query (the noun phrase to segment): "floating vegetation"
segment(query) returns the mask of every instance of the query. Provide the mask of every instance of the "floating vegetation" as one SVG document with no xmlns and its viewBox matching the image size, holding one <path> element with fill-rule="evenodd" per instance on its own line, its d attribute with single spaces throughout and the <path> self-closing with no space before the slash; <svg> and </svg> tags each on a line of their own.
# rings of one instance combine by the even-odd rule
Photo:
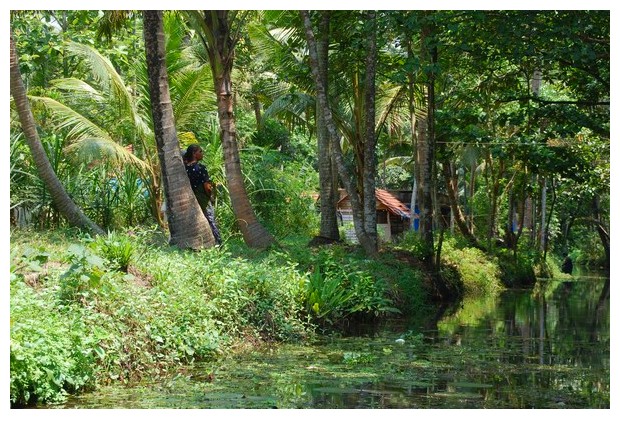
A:
<svg viewBox="0 0 620 429">
<path fill-rule="evenodd" d="M 457 317 L 451 317 L 447 329 L 416 331 L 393 327 L 368 335 L 349 337 L 330 336 L 299 344 L 270 345 L 230 355 L 216 362 L 197 363 L 184 369 L 183 374 L 157 385 L 144 385 L 127 388 L 104 388 L 98 392 L 72 398 L 65 407 L 182 408 L 610 408 L 609 328 L 608 317 L 592 325 L 591 302 L 598 302 L 597 288 L 588 287 L 589 293 L 578 292 L 575 299 L 546 297 L 541 311 L 542 302 L 526 291 L 510 292 L 499 298 L 494 311 L 486 311 L 477 323 L 470 323 L 470 310 L 460 309 L 467 322 L 460 324 Z M 399 337 L 405 340 L 401 345 L 394 342 Z M 546 331 L 540 340 L 541 325 Z"/>
</svg>

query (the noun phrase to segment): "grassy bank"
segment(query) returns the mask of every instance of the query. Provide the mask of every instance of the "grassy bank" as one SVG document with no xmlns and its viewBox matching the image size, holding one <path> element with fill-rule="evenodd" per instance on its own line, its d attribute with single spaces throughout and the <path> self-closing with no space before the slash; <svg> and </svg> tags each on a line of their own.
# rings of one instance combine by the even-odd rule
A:
<svg viewBox="0 0 620 429">
<path fill-rule="evenodd" d="M 18 230 L 11 235 L 10 326 L 11 334 L 11 402 L 16 405 L 40 402 L 62 401 L 67 394 L 114 382 L 129 383 L 145 377 L 165 376 L 178 365 L 196 360 L 210 360 L 241 347 L 264 341 L 297 341 L 315 334 L 318 329 L 337 329 L 348 321 L 424 311 L 426 305 L 421 273 L 397 261 L 368 260 L 351 248 L 339 246 L 318 249 L 305 247 L 308 240 L 284 243 L 280 248 L 265 252 L 253 252 L 241 244 L 230 243 L 224 248 L 197 252 L 183 251 L 167 246 L 164 237 L 155 231 L 129 231 L 94 240 L 72 230 L 45 232 Z"/>
<path fill-rule="evenodd" d="M 16 230 L 11 235 L 11 359 L 11 403 L 15 405 L 61 401 L 69 394 L 111 383 L 131 383 L 146 378 L 171 376 L 179 365 L 195 361 L 209 361 L 258 343 L 301 341 L 319 333 L 340 331 L 358 323 L 405 316 L 422 322 L 433 317 L 430 277 L 416 260 L 415 247 L 385 247 L 377 258 L 367 259 L 358 248 L 344 245 L 309 247 L 307 237 L 290 239 L 267 251 L 253 251 L 241 243 L 229 242 L 222 248 L 193 252 L 169 247 L 162 233 L 145 230 L 128 231 L 94 239 L 73 230 L 43 232 Z M 476 250 L 459 248 L 449 241 L 444 244 L 443 263 L 465 295 L 494 294 L 502 288 L 497 264 Z"/>
</svg>

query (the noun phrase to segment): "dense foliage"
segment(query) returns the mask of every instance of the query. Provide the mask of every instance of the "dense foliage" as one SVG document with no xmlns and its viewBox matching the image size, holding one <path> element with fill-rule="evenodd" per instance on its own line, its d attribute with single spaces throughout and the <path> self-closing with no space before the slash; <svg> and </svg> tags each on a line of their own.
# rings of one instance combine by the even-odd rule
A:
<svg viewBox="0 0 620 429">
<path fill-rule="evenodd" d="M 11 403 L 62 400 L 65 394 L 117 380 L 128 383 L 147 375 L 163 375 L 178 363 L 212 359 L 246 343 L 299 340 L 320 331 L 344 330 L 353 323 L 395 316 L 425 317 L 439 281 L 460 296 L 493 296 L 504 287 L 532 285 L 536 277 L 561 276 L 560 267 L 565 263 L 610 267 L 610 11 L 378 11 L 311 11 L 307 16 L 326 48 L 325 85 L 336 135 L 324 153 L 325 130 L 312 77 L 302 17 L 295 11 L 251 11 L 227 14 L 236 36 L 235 64 L 231 71 L 234 127 L 239 159 L 222 143 L 224 132 L 211 70 L 219 70 L 196 21 L 199 13 L 164 13 L 168 83 L 180 150 L 192 143 L 200 143 L 215 189 L 214 207 L 225 246 L 191 253 L 167 246 L 168 225 L 163 212 L 166 171 L 162 171 L 154 134 L 141 14 L 117 11 L 20 11 L 11 14 L 11 30 L 44 154 L 69 196 L 93 222 L 110 233 L 95 238 L 73 231 L 50 195 L 45 175 L 39 169 L 12 104 L 10 127 L 11 289 Z M 369 258 L 352 242 L 306 247 L 322 226 L 321 207 L 315 200 L 327 183 L 319 178 L 319 167 L 334 163 L 334 141 L 341 141 L 343 167 L 356 188 L 373 181 L 377 188 L 414 191 L 423 230 L 405 232 Z M 279 243 L 258 253 L 239 243 L 242 232 L 232 201 L 238 196 L 228 170 L 232 161 L 241 166 L 243 188 L 259 221 Z M 368 100 L 372 94 L 374 122 L 367 120 Z M 378 47 L 376 58 L 367 52 L 371 39 Z M 330 182 L 327 186 L 342 187 L 343 176 Z M 362 171 L 376 171 L 376 177 L 361 177 Z M 373 85 L 367 85 L 366 76 L 377 76 Z"/>
</svg>

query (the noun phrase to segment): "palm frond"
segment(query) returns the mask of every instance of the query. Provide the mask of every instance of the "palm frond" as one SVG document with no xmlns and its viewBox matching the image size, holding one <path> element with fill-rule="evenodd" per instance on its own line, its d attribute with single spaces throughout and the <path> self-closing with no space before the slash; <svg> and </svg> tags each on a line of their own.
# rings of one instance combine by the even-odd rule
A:
<svg viewBox="0 0 620 429">
<path fill-rule="evenodd" d="M 71 141 L 77 141 L 89 137 L 95 137 L 108 140 L 111 140 L 110 135 L 96 124 L 91 121 L 71 108 L 51 98 L 47 97 L 29 96 L 29 99 L 35 104 L 43 105 L 52 116 L 54 120 L 54 128 L 67 132 L 67 138 Z"/>
<path fill-rule="evenodd" d="M 179 13 L 169 12 L 164 15 L 164 31 L 166 35 L 166 65 L 168 74 L 172 75 L 178 71 L 188 66 L 191 62 L 185 52 L 184 46 L 187 35 L 187 28 L 185 22 Z"/>
<path fill-rule="evenodd" d="M 69 91 L 73 93 L 81 94 L 86 97 L 97 102 L 103 102 L 105 99 L 98 90 L 94 88 L 90 85 L 82 80 L 75 78 L 65 78 L 61 79 L 55 79 L 50 82 L 53 86 L 61 90 L 65 91 Z"/>
<path fill-rule="evenodd" d="M 284 112 L 289 112 L 298 116 L 304 115 L 308 108 L 314 108 L 315 103 L 315 99 L 306 93 L 295 92 L 293 93 L 287 93 L 276 98 L 264 112 L 264 117 L 274 117 Z"/>
<path fill-rule="evenodd" d="M 260 58 L 281 62 L 284 59 L 291 58 L 295 58 L 292 54 L 291 50 L 287 42 L 290 37 L 294 34 L 294 29 L 290 28 L 277 28 L 269 30 L 266 26 L 257 23 L 249 27 L 248 31 L 256 54 Z"/>
<path fill-rule="evenodd" d="M 263 114 L 263 120 L 272 117 L 276 117 L 283 121 L 290 129 L 300 126 L 308 126 L 313 119 L 312 114 L 315 108 L 315 101 L 313 97 L 305 93 L 297 92 L 284 94 L 276 98 L 272 102 L 265 110 Z"/>
<path fill-rule="evenodd" d="M 356 138 L 354 129 L 355 125 L 351 115 L 351 110 L 347 108 L 343 109 L 342 103 L 340 106 L 332 106 L 331 110 L 333 119 L 338 129 L 346 141 L 352 144 L 354 143 Z"/>
<path fill-rule="evenodd" d="M 255 54 L 266 63 L 271 63 L 275 65 L 280 69 L 289 70 L 298 70 L 303 67 L 305 59 L 305 53 L 296 46 L 305 46 L 305 40 L 298 29 L 286 27 L 267 29 L 265 25 L 257 25 L 250 26 L 248 30 L 251 39 Z M 308 74 L 306 85 L 303 86 L 304 90 L 313 89 L 311 76 Z M 304 39 L 304 43 L 299 42 Z"/>
<path fill-rule="evenodd" d="M 74 157 L 77 161 L 85 164 L 102 160 L 120 166 L 130 164 L 135 166 L 143 171 L 147 171 L 149 167 L 146 163 L 138 158 L 127 148 L 110 139 L 91 137 L 87 137 L 71 144 L 64 149 L 65 153 L 69 154 Z"/>
<path fill-rule="evenodd" d="M 378 118 L 376 128 L 377 133 L 384 125 L 389 124 L 390 129 L 401 128 L 409 119 L 410 114 L 408 108 L 405 97 L 406 93 L 406 87 L 404 86 L 395 86 L 387 88 L 382 88 L 378 98 L 377 96 L 376 110 Z"/>
<path fill-rule="evenodd" d="M 404 168 L 408 168 L 412 166 L 414 162 L 414 158 L 411 156 L 399 156 L 395 157 L 388 158 L 382 161 L 382 163 L 386 166 L 399 166 Z"/>
<path fill-rule="evenodd" d="M 291 89 L 291 85 L 286 82 L 278 80 L 276 76 L 269 72 L 263 72 L 260 76 L 260 89 L 261 95 L 265 96 L 268 99 L 274 99 L 288 93 L 290 93 Z"/>
<path fill-rule="evenodd" d="M 201 113 L 209 106 L 215 106 L 216 101 L 213 89 L 212 76 L 210 68 L 206 65 L 197 69 L 180 71 L 170 76 L 171 84 L 171 95 L 174 108 L 174 114 L 176 125 L 179 130 L 183 130 Z"/>
<path fill-rule="evenodd" d="M 119 108 L 121 113 L 129 115 L 133 119 L 135 115 L 132 101 L 132 97 L 125 85 L 123 80 L 111 62 L 94 48 L 86 45 L 74 42 L 68 42 L 68 50 L 75 54 L 85 59 L 90 66 L 90 70 L 96 82 L 102 86 L 102 90 L 114 101 L 113 104 Z"/>
</svg>

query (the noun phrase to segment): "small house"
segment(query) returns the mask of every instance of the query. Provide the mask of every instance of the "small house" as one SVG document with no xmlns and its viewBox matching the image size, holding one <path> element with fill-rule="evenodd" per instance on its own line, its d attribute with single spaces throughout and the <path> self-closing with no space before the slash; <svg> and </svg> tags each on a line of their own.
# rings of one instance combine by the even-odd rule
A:
<svg viewBox="0 0 620 429">
<path fill-rule="evenodd" d="M 410 228 L 411 220 L 411 213 L 409 208 L 394 195 L 387 190 L 379 189 L 375 190 L 376 203 L 377 229 L 380 239 L 384 241 L 391 241 L 393 237 L 404 232 Z M 354 230 L 352 211 L 349 196 L 345 189 L 339 189 L 340 195 L 337 207 L 340 223 L 344 227 L 346 239 L 353 242 L 357 241 Z"/>
</svg>

